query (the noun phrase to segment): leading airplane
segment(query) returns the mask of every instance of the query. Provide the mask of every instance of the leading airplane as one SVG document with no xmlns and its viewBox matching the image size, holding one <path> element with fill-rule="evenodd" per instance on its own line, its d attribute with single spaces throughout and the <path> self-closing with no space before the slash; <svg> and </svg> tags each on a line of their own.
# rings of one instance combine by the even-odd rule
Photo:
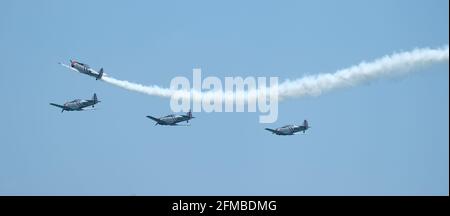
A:
<svg viewBox="0 0 450 216">
<path fill-rule="evenodd" d="M 288 125 L 278 128 L 274 129 L 266 128 L 264 129 L 267 130 L 277 135 L 294 135 L 299 132 L 303 131 L 304 134 L 306 130 L 310 128 L 308 125 L 308 121 L 306 120 L 305 119 L 303 125 L 297 126 L 299 125 Z"/>
<path fill-rule="evenodd" d="M 104 73 L 102 67 L 98 72 L 93 69 L 88 65 L 83 63 L 71 60 L 70 59 L 70 68 L 75 70 L 81 73 L 86 74 L 90 76 L 97 78 L 95 79 L 97 80 L 101 79 Z M 66 67 L 69 67 L 69 66 L 66 65 L 61 63 L 60 64 Z"/>
<path fill-rule="evenodd" d="M 95 105 L 96 104 L 100 102 L 97 98 L 95 92 L 91 100 L 87 100 L 75 99 L 75 100 L 64 103 L 64 105 L 54 104 L 56 103 L 50 103 L 50 105 L 58 107 L 62 109 L 62 111 L 60 112 L 67 111 L 84 111 L 89 109 L 83 109 L 90 106 L 94 107 Z"/>
<path fill-rule="evenodd" d="M 158 118 L 151 116 L 146 116 L 146 117 L 155 121 L 155 126 L 158 125 L 178 126 L 183 126 L 176 124 L 185 121 L 189 124 L 189 120 L 193 119 L 192 113 L 190 109 L 189 112 L 185 115 L 176 115 L 172 114 L 162 117 Z"/>
</svg>

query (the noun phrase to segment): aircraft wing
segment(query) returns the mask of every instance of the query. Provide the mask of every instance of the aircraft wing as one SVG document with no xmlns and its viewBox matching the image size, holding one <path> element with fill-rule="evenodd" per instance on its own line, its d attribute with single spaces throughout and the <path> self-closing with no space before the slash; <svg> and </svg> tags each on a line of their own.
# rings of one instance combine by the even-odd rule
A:
<svg viewBox="0 0 450 216">
<path fill-rule="evenodd" d="M 97 109 L 95 108 L 89 108 L 83 107 L 85 108 L 81 108 L 80 111 L 92 111 Z"/>
<path fill-rule="evenodd" d="M 159 119 L 152 116 L 146 116 L 146 117 L 155 121 L 158 123 L 165 123 Z"/>
<path fill-rule="evenodd" d="M 63 109 L 66 108 L 62 105 L 59 105 L 54 103 L 50 103 L 50 105 L 58 107 Z"/>
<path fill-rule="evenodd" d="M 177 123 L 170 125 L 171 126 L 190 126 L 190 124 L 175 124 Z"/>
<path fill-rule="evenodd" d="M 73 71 L 78 72 L 80 72 L 74 68 L 70 66 L 60 62 L 59 64 Z"/>
<path fill-rule="evenodd" d="M 267 130 L 273 133 L 277 133 L 277 131 L 273 129 L 267 128 L 264 129 Z"/>
</svg>

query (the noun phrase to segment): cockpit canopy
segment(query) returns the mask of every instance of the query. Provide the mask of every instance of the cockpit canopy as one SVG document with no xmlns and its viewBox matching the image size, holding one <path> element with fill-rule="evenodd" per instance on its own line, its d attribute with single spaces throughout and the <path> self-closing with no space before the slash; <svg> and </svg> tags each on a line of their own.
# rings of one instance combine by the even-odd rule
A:
<svg viewBox="0 0 450 216">
<path fill-rule="evenodd" d="M 75 100 L 68 102 L 71 103 L 76 103 L 81 101 L 81 99 L 75 99 Z"/>
<path fill-rule="evenodd" d="M 89 64 L 88 66 L 87 64 L 75 61 L 72 62 L 72 67 L 74 64 L 78 64 L 85 67 L 89 68 Z"/>
</svg>

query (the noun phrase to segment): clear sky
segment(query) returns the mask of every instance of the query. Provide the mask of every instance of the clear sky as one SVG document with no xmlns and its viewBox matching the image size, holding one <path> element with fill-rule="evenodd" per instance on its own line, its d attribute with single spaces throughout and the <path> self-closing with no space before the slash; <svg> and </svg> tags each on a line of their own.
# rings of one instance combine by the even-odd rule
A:
<svg viewBox="0 0 450 216">
<path fill-rule="evenodd" d="M 406 51 L 418 47 L 439 47 L 449 43 L 449 4 L 447 0 L 305 1 L 163 1 L 39 1 L 1 0 L 0 5 L 0 117 L 0 195 L 449 195 L 449 73 L 448 63 L 431 66 L 402 78 L 380 80 L 367 84 L 330 92 L 320 96 L 286 100 L 279 104 L 278 122 L 271 124 L 258 124 L 258 113 L 196 113 L 190 127 L 156 127 L 145 115 L 159 116 L 171 113 L 168 99 L 155 97 L 128 91 L 71 71 L 57 64 L 74 58 L 97 69 L 103 67 L 105 72 L 117 78 L 145 84 L 155 84 L 168 87 L 171 79 L 176 76 L 192 77 L 192 68 L 201 68 L 204 76 L 278 76 L 280 80 L 299 78 L 306 75 L 330 72 L 399 51 Z M 62 103 L 76 98 L 89 99 L 95 91 L 101 101 L 95 111 L 62 113 L 55 107 L 49 106 L 49 102 Z M 293 123 L 301 124 L 307 118 L 312 126 L 305 136 L 274 136 L 263 129 Z"/>
</svg>

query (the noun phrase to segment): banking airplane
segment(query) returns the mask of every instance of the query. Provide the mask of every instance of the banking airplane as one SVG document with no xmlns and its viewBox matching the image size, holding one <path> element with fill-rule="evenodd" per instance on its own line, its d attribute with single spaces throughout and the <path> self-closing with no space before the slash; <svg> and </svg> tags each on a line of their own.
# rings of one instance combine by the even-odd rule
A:
<svg viewBox="0 0 450 216">
<path fill-rule="evenodd" d="M 193 119 L 192 113 L 190 109 L 189 112 L 185 115 L 176 115 L 172 114 L 162 117 L 158 118 L 151 116 L 146 116 L 146 117 L 155 121 L 156 122 L 155 126 L 159 124 L 160 125 L 177 126 L 181 126 L 177 124 L 177 123 L 185 121 L 189 124 L 189 120 Z"/>
<path fill-rule="evenodd" d="M 79 62 L 71 60 L 70 60 L 70 68 L 74 69 L 79 72 L 96 78 L 96 80 L 98 80 L 102 78 L 104 72 L 102 67 L 99 72 L 98 72 L 91 68 L 90 67 L 89 65 Z M 66 67 L 69 67 L 69 66 L 66 65 L 62 63 L 59 63 L 62 65 Z"/>
<path fill-rule="evenodd" d="M 97 98 L 95 92 L 91 100 L 87 100 L 75 99 L 75 100 L 64 103 L 64 105 L 54 104 L 56 103 L 50 103 L 50 105 L 58 107 L 62 109 L 61 113 L 62 112 L 66 110 L 67 111 L 84 111 L 88 109 L 83 109 L 90 106 L 94 107 L 94 105 L 100 102 Z"/>
<path fill-rule="evenodd" d="M 278 128 L 274 129 L 266 128 L 264 129 L 270 131 L 274 134 L 279 135 L 294 135 L 299 132 L 303 131 L 303 134 L 309 128 L 311 128 L 308 125 L 308 121 L 306 120 L 305 119 L 303 125 L 297 126 L 299 125 L 288 125 Z"/>
</svg>

